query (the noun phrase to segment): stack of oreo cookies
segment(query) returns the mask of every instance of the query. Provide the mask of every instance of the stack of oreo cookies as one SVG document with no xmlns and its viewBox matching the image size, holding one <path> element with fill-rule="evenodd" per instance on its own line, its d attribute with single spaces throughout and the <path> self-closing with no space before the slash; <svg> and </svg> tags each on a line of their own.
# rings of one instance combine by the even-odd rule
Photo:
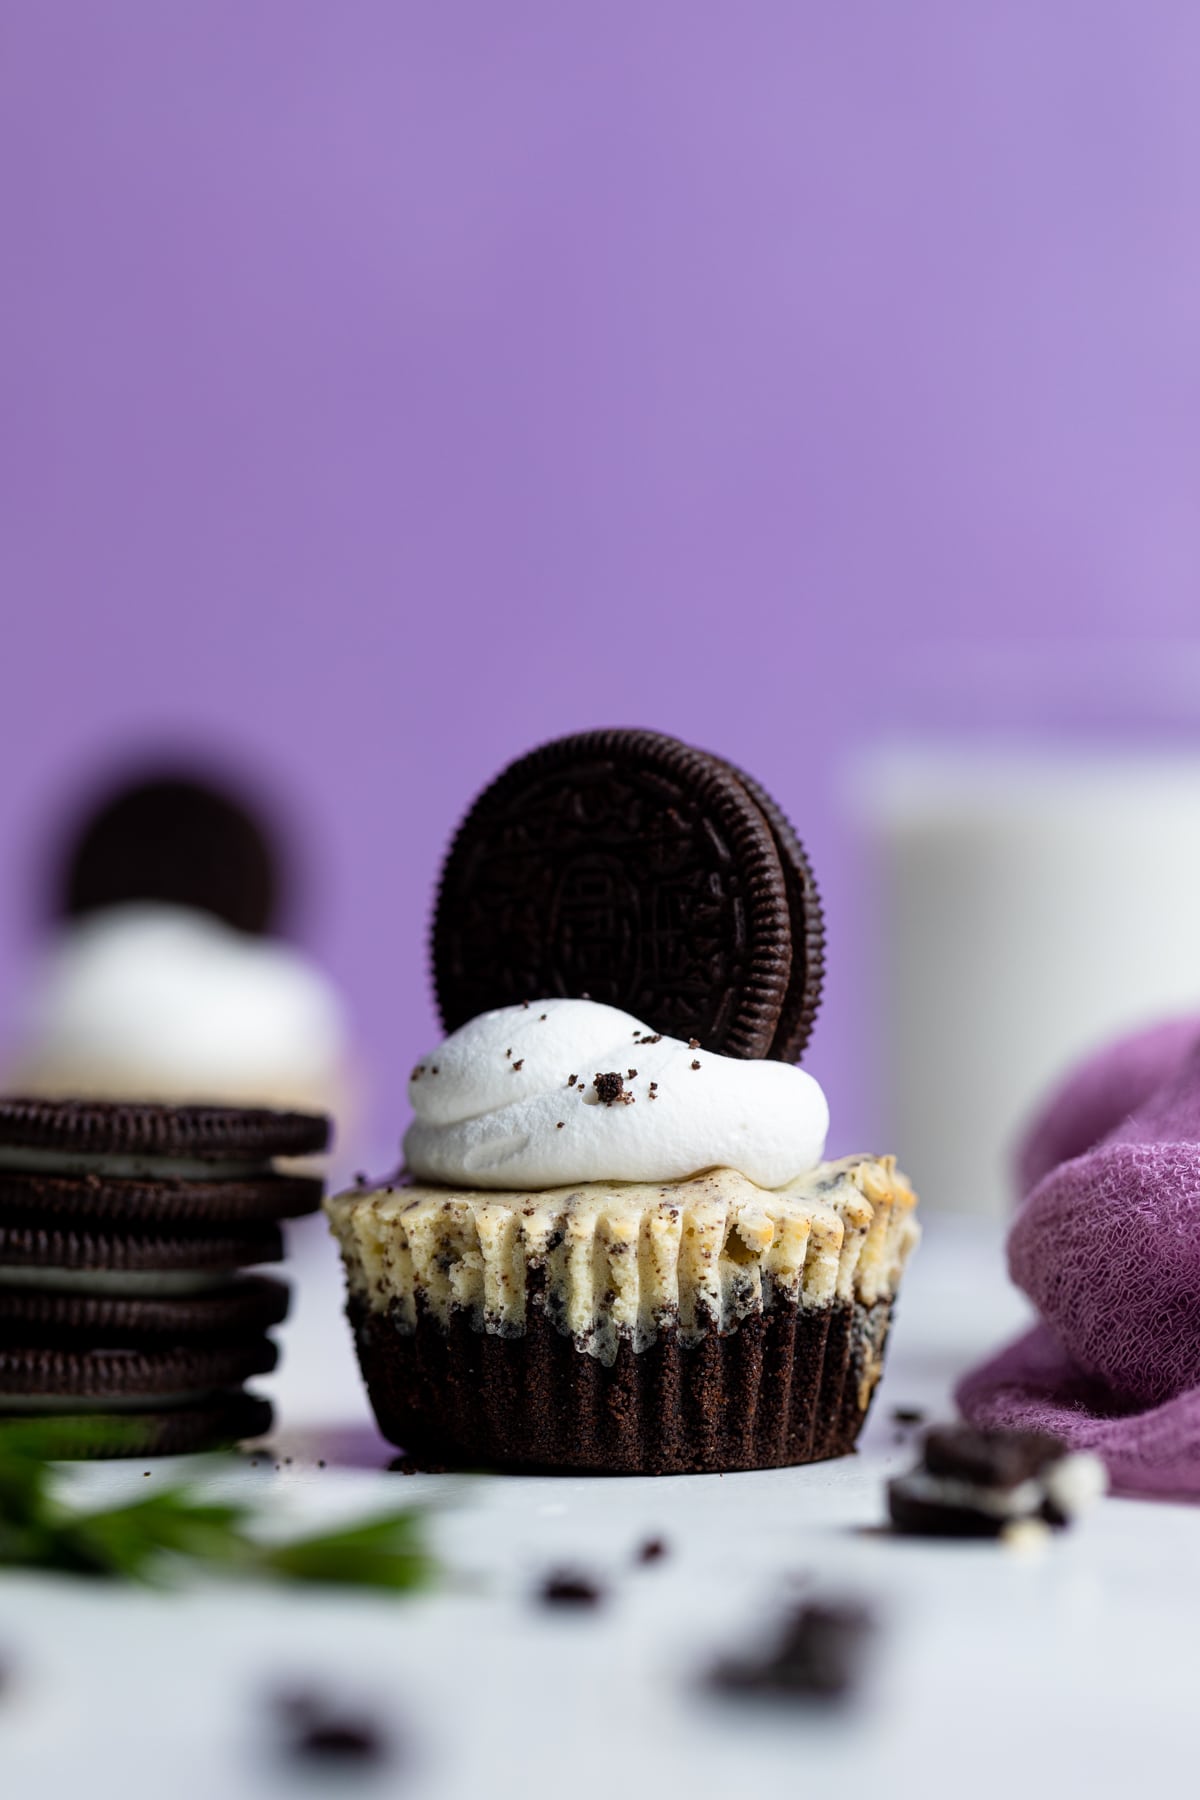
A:
<svg viewBox="0 0 1200 1800">
<path fill-rule="evenodd" d="M 270 1404 L 242 1384 L 273 1369 L 278 1352 L 267 1332 L 287 1314 L 288 1290 L 280 1280 L 249 1271 L 283 1258 L 280 1221 L 316 1211 L 323 1183 L 310 1174 L 279 1170 L 273 1159 L 309 1156 L 326 1148 L 329 1122 L 321 1116 L 223 1107 L 0 1099 L 0 1419 L 60 1421 L 63 1455 L 168 1454 L 213 1448 L 264 1434 L 273 1422 Z"/>
</svg>

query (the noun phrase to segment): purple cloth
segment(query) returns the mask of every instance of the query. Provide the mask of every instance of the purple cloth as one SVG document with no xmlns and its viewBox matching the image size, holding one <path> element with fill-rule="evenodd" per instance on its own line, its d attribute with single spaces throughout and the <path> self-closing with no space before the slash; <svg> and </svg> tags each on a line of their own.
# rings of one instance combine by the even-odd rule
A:
<svg viewBox="0 0 1200 1800">
<path fill-rule="evenodd" d="M 957 1400 L 971 1423 L 1048 1430 L 1105 1458 L 1114 1485 L 1127 1491 L 1200 1497 L 1200 1020 L 1190 1018 L 1127 1039 L 1088 1061 L 1054 1094 L 1027 1134 L 1016 1161 L 1027 1191 L 1009 1236 L 1009 1272 L 1037 1307 L 1043 1322 L 960 1383 Z"/>
</svg>

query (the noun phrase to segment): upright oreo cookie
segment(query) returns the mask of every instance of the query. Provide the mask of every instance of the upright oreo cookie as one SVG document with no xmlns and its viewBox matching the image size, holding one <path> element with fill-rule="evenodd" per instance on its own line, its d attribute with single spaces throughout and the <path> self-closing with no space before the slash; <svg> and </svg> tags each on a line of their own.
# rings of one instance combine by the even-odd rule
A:
<svg viewBox="0 0 1200 1800">
<path fill-rule="evenodd" d="M 438 1005 L 448 1032 L 492 1007 L 550 996 L 586 996 L 621 1006 L 660 1030 L 734 1057 L 762 1057 L 794 1044 L 816 1005 L 788 1000 L 794 971 L 809 982 L 813 959 L 794 953 L 805 932 L 794 931 L 789 893 L 806 892 L 793 869 L 789 880 L 775 828 L 739 773 L 719 760 L 657 733 L 609 729 L 556 740 L 512 764 L 475 802 L 454 839 L 442 874 L 433 927 L 433 964 Z"/>
<path fill-rule="evenodd" d="M 206 912 L 245 932 L 259 934 L 270 929 L 279 906 L 279 855 L 264 822 L 241 796 L 196 772 L 167 769 L 125 782 L 103 795 L 74 826 L 58 880 L 57 910 L 72 917 L 116 904 L 139 901 L 170 903 Z"/>
<path fill-rule="evenodd" d="M 786 814 L 757 781 L 733 765 L 728 765 L 764 816 L 773 836 L 786 885 L 792 938 L 792 963 L 789 982 L 768 1056 L 776 1061 L 799 1062 L 808 1043 L 821 1001 L 824 978 L 825 929 L 823 911 L 815 878 L 805 849 Z"/>
</svg>

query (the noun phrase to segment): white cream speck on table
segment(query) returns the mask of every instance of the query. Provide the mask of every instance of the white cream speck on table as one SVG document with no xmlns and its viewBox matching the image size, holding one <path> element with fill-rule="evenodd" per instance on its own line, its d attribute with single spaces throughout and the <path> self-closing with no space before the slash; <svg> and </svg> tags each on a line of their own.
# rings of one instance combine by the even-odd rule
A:
<svg viewBox="0 0 1200 1800">
<path fill-rule="evenodd" d="M 896 1406 L 947 1416 L 956 1374 L 1024 1322 L 1023 1302 L 1007 1286 L 998 1231 L 982 1222 L 934 1217 L 908 1272 L 885 1377 L 858 1455 L 822 1465 L 719 1477 L 630 1478 L 397 1475 L 370 1418 L 342 1311 L 340 1266 L 318 1220 L 293 1233 L 294 1308 L 273 1388 L 279 1420 L 272 1456 L 222 1475 L 218 1488 L 253 1492 L 287 1523 L 303 1527 L 408 1501 L 431 1504 L 433 1539 L 448 1573 L 440 1589 L 414 1597 L 216 1581 L 163 1592 L 16 1572 L 0 1573 L 0 1657 L 10 1672 L 0 1698 L 0 1778 L 5 1796 L 202 1800 L 332 1792 L 428 1797 L 671 1794 L 727 1796 L 827 1786 L 831 1792 L 901 1796 L 1126 1795 L 1132 1782 L 1178 1781 L 1194 1760 L 1195 1619 L 1200 1615 L 1200 1512 L 1192 1506 L 1113 1499 L 1030 1553 L 977 1543 L 900 1540 L 882 1531 L 885 1480 L 912 1462 L 912 1441 L 891 1418 Z M 716 1658 L 761 1642 L 789 1600 L 805 1594 L 864 1598 L 880 1623 L 861 1699 L 835 1712 L 721 1697 L 704 1686 Z M 270 1698 L 308 1685 L 395 1733 L 397 1755 L 363 1771 L 302 1768 L 280 1755 Z M 166 1482 L 194 1464 L 166 1462 L 81 1467 L 73 1477 L 81 1494 L 105 1497 Z M 538 1603 L 538 1581 L 564 1565 L 592 1574 L 606 1590 L 603 1605 L 575 1612 Z M 648 1566 L 634 1560 L 646 1538 L 664 1538 L 669 1554 Z"/>
</svg>

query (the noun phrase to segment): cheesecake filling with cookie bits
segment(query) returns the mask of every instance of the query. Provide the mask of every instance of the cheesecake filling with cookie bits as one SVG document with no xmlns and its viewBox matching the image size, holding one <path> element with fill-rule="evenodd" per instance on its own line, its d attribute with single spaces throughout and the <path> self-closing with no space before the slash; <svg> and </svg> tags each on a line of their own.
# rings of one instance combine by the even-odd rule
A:
<svg viewBox="0 0 1200 1800">
<path fill-rule="evenodd" d="M 684 1344 L 697 1343 L 711 1332 L 734 1333 L 747 1319 L 780 1310 L 869 1309 L 891 1301 L 917 1234 L 914 1196 L 891 1159 L 852 1158 L 811 1171 L 776 1191 L 763 1190 L 737 1171 L 724 1167 L 676 1184 L 597 1182 L 539 1192 L 486 1192 L 422 1185 L 343 1194 L 325 1202 L 347 1269 L 352 1303 L 387 1318 L 401 1333 L 413 1333 L 424 1316 L 446 1329 L 459 1314 L 477 1331 L 515 1339 L 527 1333 L 535 1311 L 574 1341 L 576 1348 L 611 1366 L 623 1341 L 639 1354 L 667 1329 Z"/>
<path fill-rule="evenodd" d="M 655 1032 L 624 1010 L 590 1001 L 559 998 L 496 1009 L 472 1019 L 417 1064 L 408 1087 L 414 1120 L 403 1141 L 407 1169 L 417 1179 L 487 1189 L 549 1189 L 573 1183 L 681 1181 L 709 1168 L 737 1171 L 757 1188 L 777 1190 L 817 1166 L 823 1154 L 830 1117 L 825 1097 L 816 1079 L 795 1065 L 767 1060 L 742 1060 L 709 1052 L 695 1039 L 688 1042 Z"/>
</svg>

